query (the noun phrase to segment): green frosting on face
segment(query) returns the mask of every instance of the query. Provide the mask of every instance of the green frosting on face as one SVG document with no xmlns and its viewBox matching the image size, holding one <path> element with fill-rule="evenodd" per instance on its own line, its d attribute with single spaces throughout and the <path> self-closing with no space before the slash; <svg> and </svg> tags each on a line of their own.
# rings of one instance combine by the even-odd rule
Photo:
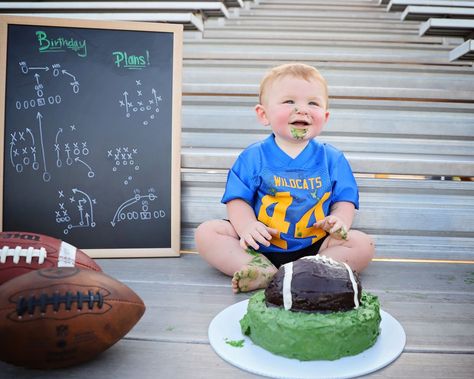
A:
<svg viewBox="0 0 474 379">
<path fill-rule="evenodd" d="M 307 129 L 300 129 L 292 127 L 291 128 L 291 133 L 293 137 L 293 138 L 298 139 L 303 139 L 305 136 L 307 132 Z"/>
<path fill-rule="evenodd" d="M 287 311 L 282 308 L 266 306 L 264 291 L 260 291 L 253 295 L 249 301 L 247 312 L 240 322 L 242 332 L 250 337 L 254 343 L 273 353 L 287 357 L 302 360 L 334 360 L 346 356 L 355 355 L 369 348 L 375 343 L 380 332 L 379 327 L 381 319 L 379 302 L 376 296 L 363 292 L 360 306 L 356 309 L 344 312 L 322 313 L 310 313 Z"/>
</svg>

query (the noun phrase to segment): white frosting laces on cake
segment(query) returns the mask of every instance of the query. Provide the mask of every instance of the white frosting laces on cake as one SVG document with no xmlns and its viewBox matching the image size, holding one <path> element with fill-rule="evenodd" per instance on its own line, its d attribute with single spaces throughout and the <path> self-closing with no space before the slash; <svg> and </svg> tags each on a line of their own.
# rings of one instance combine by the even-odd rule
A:
<svg viewBox="0 0 474 379">
<path fill-rule="evenodd" d="M 358 290 L 357 283 L 356 283 L 352 269 L 345 263 L 343 263 L 347 270 L 353 287 L 354 295 L 354 309 L 357 309 L 359 306 L 358 294 Z"/>
<path fill-rule="evenodd" d="M 338 266 L 347 270 L 353 289 L 354 295 L 354 309 L 357 309 L 359 307 L 358 292 L 358 287 L 352 270 L 346 263 L 342 262 L 338 262 L 329 257 L 322 255 L 318 254 L 313 256 L 307 256 L 300 259 L 308 259 L 321 262 L 333 266 Z"/>
<path fill-rule="evenodd" d="M 287 310 L 291 309 L 292 305 L 292 300 L 291 285 L 293 273 L 293 262 L 291 262 L 284 265 L 283 264 L 284 270 L 283 287 L 282 291 L 283 297 L 283 302 L 285 310 Z"/>
<path fill-rule="evenodd" d="M 316 254 L 318 255 L 308 256 L 303 257 L 300 259 L 307 259 L 317 261 L 319 261 L 323 263 L 328 264 L 332 266 L 341 266 L 341 264 L 331 258 L 324 255 Z"/>
<path fill-rule="evenodd" d="M 26 249 L 22 249 L 20 245 L 15 248 L 12 248 L 8 246 L 4 246 L 0 251 L 0 263 L 6 263 L 7 257 L 13 257 L 13 264 L 18 264 L 21 258 L 25 258 L 25 262 L 28 264 L 32 264 L 32 258 L 37 258 L 39 264 L 43 264 L 45 258 L 46 258 L 47 254 L 46 250 L 42 247 L 39 249 L 34 249 L 33 247 L 29 247 Z"/>
</svg>

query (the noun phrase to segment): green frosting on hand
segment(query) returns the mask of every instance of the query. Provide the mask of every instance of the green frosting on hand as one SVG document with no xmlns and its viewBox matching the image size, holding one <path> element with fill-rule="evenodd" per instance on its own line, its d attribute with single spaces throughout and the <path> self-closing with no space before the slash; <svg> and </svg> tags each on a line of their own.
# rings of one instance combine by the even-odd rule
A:
<svg viewBox="0 0 474 379">
<path fill-rule="evenodd" d="M 342 239 L 345 240 L 349 239 L 348 238 L 348 234 L 347 229 L 343 226 L 332 234 L 337 235 Z"/>
<path fill-rule="evenodd" d="M 379 327 L 381 319 L 379 302 L 376 296 L 363 292 L 360 306 L 356 309 L 344 312 L 322 313 L 310 313 L 287 311 L 282 308 L 266 306 L 264 291 L 260 291 L 253 295 L 249 301 L 247 312 L 240 322 L 242 333 L 249 336 L 254 343 L 273 353 L 287 357 L 302 360 L 334 360 L 343 357 L 357 354 L 369 348 L 375 343 L 380 332 Z"/>
</svg>

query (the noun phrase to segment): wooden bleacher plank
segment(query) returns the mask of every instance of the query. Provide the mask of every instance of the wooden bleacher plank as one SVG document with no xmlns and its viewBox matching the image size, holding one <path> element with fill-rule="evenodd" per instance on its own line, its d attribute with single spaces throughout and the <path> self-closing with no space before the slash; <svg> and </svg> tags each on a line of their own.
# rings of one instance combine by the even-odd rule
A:
<svg viewBox="0 0 474 379">
<path fill-rule="evenodd" d="M 373 262 L 360 278 L 365 289 L 378 295 L 383 309 L 397 317 L 406 329 L 408 337 L 407 342 L 407 350 L 416 351 L 429 349 L 450 352 L 473 352 L 474 329 L 469 327 L 474 318 L 474 294 L 472 290 L 474 275 L 473 266 L 469 264 L 385 262 Z M 149 308 L 142 321 L 129 333 L 128 337 L 139 339 L 152 338 L 160 340 L 207 342 L 207 325 L 217 313 L 229 305 L 247 299 L 251 294 L 232 295 L 229 278 L 206 264 L 197 254 L 183 254 L 182 258 L 119 260 L 98 260 L 104 271 L 122 281 L 133 289 L 142 297 Z M 437 325 L 446 325 L 445 330 L 436 330 Z M 457 308 L 458 312 L 450 313 L 449 307 Z M 180 314 L 182 306 L 187 306 L 187 311 Z M 465 328 L 465 336 L 457 335 Z M 420 314 L 425 315 L 423 319 L 418 318 Z M 434 305 L 433 313 L 428 314 Z"/>
<path fill-rule="evenodd" d="M 474 39 L 473 41 L 472 39 L 465 42 L 461 45 L 454 49 L 449 53 L 449 60 L 452 61 L 459 60 L 474 61 Z"/>
<path fill-rule="evenodd" d="M 158 377 L 185 379 L 189 378 L 204 379 L 256 379 L 261 377 L 240 369 L 227 363 L 215 353 L 210 345 L 202 344 L 179 343 L 166 341 L 140 341 L 124 339 L 96 359 L 83 365 L 66 369 L 51 371 L 35 371 L 18 368 L 0 362 L 0 368 L 6 379 L 73 379 L 88 375 L 92 372 L 102 379 L 130 378 L 136 375 L 138 369 L 141 379 L 154 379 Z M 394 378 L 419 379 L 419 372 L 429 375 L 429 379 L 445 379 L 449 377 L 468 378 L 471 373 L 471 354 L 413 353 L 408 351 L 389 366 L 366 377 L 368 378 L 379 379 L 390 377 Z"/>
<path fill-rule="evenodd" d="M 439 17 L 462 18 L 474 18 L 474 8 L 448 7 L 435 7 L 413 6 L 406 7 L 401 16 L 401 20 L 408 20 L 425 21 L 431 18 Z"/>
<path fill-rule="evenodd" d="M 416 6 L 430 6 L 453 7 L 474 7 L 474 1 L 467 1 L 445 0 L 390 0 L 387 7 L 387 11 L 394 11 L 398 12 L 400 11 L 404 11 L 406 7 L 411 5 Z"/>
<path fill-rule="evenodd" d="M 474 20 L 462 19 L 444 19 L 430 18 L 425 22 L 420 25 L 419 32 L 419 36 L 447 36 L 464 37 L 474 36 Z"/>
<path fill-rule="evenodd" d="M 206 264 L 198 255 L 185 254 L 180 258 L 144 259 L 125 260 L 121 259 L 97 260 L 105 272 L 128 285 L 142 297 L 147 307 L 144 317 L 126 337 L 95 360 L 76 367 L 51 371 L 32 371 L 0 363 L 2 379 L 81 378 L 92 372 L 103 379 L 134 376 L 140 366 L 140 377 L 144 379 L 160 377 L 203 378 L 251 378 L 251 375 L 226 363 L 215 354 L 208 342 L 207 331 L 210 322 L 215 315 L 228 306 L 248 298 L 251 294 L 232 295 L 229 279 Z M 474 338 L 474 331 L 471 327 L 474 315 L 474 301 L 472 289 L 474 276 L 473 266 L 466 264 L 449 264 L 373 262 L 360 278 L 365 289 L 379 296 L 382 307 L 401 322 L 407 334 L 407 344 L 403 353 L 397 361 L 380 371 L 369 376 L 372 378 L 395 377 L 420 378 L 420 371 L 432 378 L 458 377 L 467 379 L 471 373 Z"/>
</svg>

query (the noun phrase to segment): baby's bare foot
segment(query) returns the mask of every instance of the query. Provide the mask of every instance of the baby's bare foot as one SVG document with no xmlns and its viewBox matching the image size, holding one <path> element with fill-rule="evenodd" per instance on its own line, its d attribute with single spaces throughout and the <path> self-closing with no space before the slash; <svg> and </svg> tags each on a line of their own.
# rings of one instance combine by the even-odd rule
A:
<svg viewBox="0 0 474 379">
<path fill-rule="evenodd" d="M 247 292 L 266 287 L 269 283 L 277 271 L 275 267 L 266 257 L 256 253 L 251 262 L 235 273 L 232 279 L 232 289 L 234 293 L 243 292 Z"/>
</svg>

